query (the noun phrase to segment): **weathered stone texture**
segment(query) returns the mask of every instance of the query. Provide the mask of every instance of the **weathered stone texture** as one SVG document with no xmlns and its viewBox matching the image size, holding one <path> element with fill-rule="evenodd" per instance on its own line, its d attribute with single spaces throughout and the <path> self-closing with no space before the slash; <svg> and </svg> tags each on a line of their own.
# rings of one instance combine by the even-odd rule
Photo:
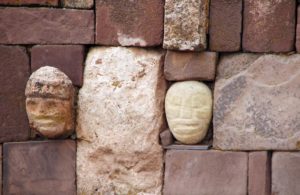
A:
<svg viewBox="0 0 300 195">
<path fill-rule="evenodd" d="M 208 29 L 208 20 L 209 0 L 180 0 L 182 1 L 174 0 L 166 0 L 165 3 L 164 33 L 163 47 L 166 49 L 183 50 L 205 50 L 206 48 L 207 40 L 206 36 Z"/>
<path fill-rule="evenodd" d="M 231 52 L 240 50 L 241 41 L 242 23 L 242 0 L 211 0 L 210 7 L 210 16 L 209 33 L 210 41 L 209 39 L 210 50 L 214 51 L 227 52 Z"/>
<path fill-rule="evenodd" d="M 249 153 L 248 162 L 249 162 L 248 169 L 248 195 L 270 195 L 271 193 L 271 165 L 271 161 L 270 156 L 267 151 L 263 151 L 261 152 L 251 152 Z"/>
<path fill-rule="evenodd" d="M 1 85 L 0 96 L 0 142 L 19 141 L 26 140 L 29 135 L 29 127 L 27 118 L 26 114 L 25 103 L 25 97 L 24 93 L 27 80 L 30 74 L 29 71 L 30 67 L 29 60 L 24 47 L 0 46 L 0 81 Z"/>
<path fill-rule="evenodd" d="M 300 52 L 300 6 L 298 6 L 297 11 L 297 21 L 296 36 L 296 49 L 299 54 Z M 298 2 L 299 4 L 299 1 Z"/>
<path fill-rule="evenodd" d="M 225 150 L 296 150 L 300 149 L 299 145 L 300 135 L 300 115 L 299 111 L 300 103 L 300 86 L 300 55 L 296 54 L 287 56 L 279 55 L 265 55 L 261 56 L 253 54 L 233 54 L 223 56 L 220 61 L 217 73 L 217 78 L 214 93 L 214 147 Z"/>
<path fill-rule="evenodd" d="M 3 44 L 71 44 L 89 44 L 94 43 L 94 15 L 93 11 L 85 10 L 50 9 L 46 8 L 3 8 L 0 12 L 0 16 L 1 20 L 0 25 L 0 43 Z"/>
<path fill-rule="evenodd" d="M 272 195 L 295 195 L 300 193 L 300 187 L 299 183 L 300 173 L 300 153 L 298 152 L 275 152 L 273 153 L 272 162 Z"/>
<path fill-rule="evenodd" d="M 141 0 L 98 0 L 96 6 L 96 43 L 104 45 L 140 46 L 144 47 L 147 46 L 156 46 L 162 44 L 163 34 L 163 24 L 164 2 L 163 0 L 140 1 Z"/>
<path fill-rule="evenodd" d="M 85 51 L 83 46 L 77 45 L 41 45 L 39 46 L 34 46 L 31 50 L 31 72 L 35 71 L 41 67 L 46 66 L 52 66 L 57 68 L 64 72 L 72 81 L 74 85 L 82 86 L 83 69 L 84 59 L 84 53 Z"/>
<path fill-rule="evenodd" d="M 241 152 L 230 152 L 212 151 L 214 150 L 206 151 L 168 150 L 166 154 L 165 167 L 164 189 L 163 192 L 164 195 L 181 195 L 185 194 L 196 195 L 247 195 L 247 161 L 248 157 L 247 153 Z"/>
<path fill-rule="evenodd" d="M 14 194 L 31 195 L 35 194 L 44 195 L 56 195 L 61 194 L 76 195 L 75 175 L 76 167 L 75 169 L 76 146 L 75 141 L 68 140 L 64 141 L 43 141 L 12 143 L 5 143 L 3 146 L 3 195 Z"/>
<path fill-rule="evenodd" d="M 168 129 L 160 133 L 160 137 L 161 143 L 162 146 L 166 146 L 170 145 L 174 142 L 174 138 L 170 130 Z"/>
<path fill-rule="evenodd" d="M 91 49 L 87 57 L 84 75 L 84 84 L 79 93 L 78 103 L 77 134 L 78 139 L 77 158 L 77 180 L 78 194 L 93 194 L 96 192 L 100 194 L 160 194 L 162 186 L 163 164 L 162 150 L 158 142 L 159 133 L 163 125 L 163 105 L 165 93 L 165 83 L 162 72 L 163 56 L 163 52 L 133 48 L 115 47 L 100 47 Z"/>
<path fill-rule="evenodd" d="M 206 135 L 208 129 L 211 121 L 212 113 L 212 94 L 210 89 L 203 83 L 196 81 L 185 81 L 174 83 L 168 90 L 166 95 L 165 106 L 166 116 L 168 123 L 170 129 L 175 138 L 182 143 L 187 144 L 196 144 L 203 140 Z"/>
<path fill-rule="evenodd" d="M 0 0 L 0 4 L 9 5 L 39 5 L 54 6 L 58 6 L 58 0 Z"/>
<path fill-rule="evenodd" d="M 164 70 L 164 74 L 166 79 L 171 81 L 192 80 L 209 81 L 214 80 L 215 76 L 216 64 L 217 64 L 218 54 L 214 52 L 178 52 L 168 50 L 165 59 Z"/>
<path fill-rule="evenodd" d="M 92 8 L 94 4 L 94 0 L 61 0 L 62 6 L 68 8 Z"/>
<path fill-rule="evenodd" d="M 294 49 L 295 21 L 296 5 L 296 1 L 286 0 L 265 0 L 261 1 L 253 0 L 244 0 L 243 31 L 243 48 L 245 51 L 258 52 L 288 52 Z"/>
</svg>

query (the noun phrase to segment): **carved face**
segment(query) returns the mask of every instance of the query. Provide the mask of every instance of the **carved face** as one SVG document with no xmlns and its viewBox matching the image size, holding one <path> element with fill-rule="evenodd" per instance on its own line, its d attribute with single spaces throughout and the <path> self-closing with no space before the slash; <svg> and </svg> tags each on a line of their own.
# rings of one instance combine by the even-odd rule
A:
<svg viewBox="0 0 300 195">
<path fill-rule="evenodd" d="M 26 102 L 26 109 L 30 125 L 33 129 L 37 131 L 44 136 L 49 138 L 53 138 L 58 137 L 64 135 L 73 130 L 73 104 L 71 100 L 65 100 L 52 98 L 32 97 L 27 97 Z"/>
<path fill-rule="evenodd" d="M 196 81 L 187 81 L 175 83 L 168 91 L 166 97 L 165 106 L 167 119 L 169 127 L 172 133 L 177 140 L 185 144 L 193 144 L 197 143 L 202 140 L 205 136 L 207 132 L 210 123 L 212 112 L 212 97 L 210 89 L 204 84 Z"/>
</svg>

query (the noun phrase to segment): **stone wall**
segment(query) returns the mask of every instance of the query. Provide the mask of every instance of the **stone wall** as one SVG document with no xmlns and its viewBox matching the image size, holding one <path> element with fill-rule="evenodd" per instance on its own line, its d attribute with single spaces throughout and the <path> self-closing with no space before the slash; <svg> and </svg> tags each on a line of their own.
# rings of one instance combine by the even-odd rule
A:
<svg viewBox="0 0 300 195">
<path fill-rule="evenodd" d="M 292 195 L 300 194 L 300 112 L 300 4 L 294 0 L 5 0 L 0 0 L 0 150 L 1 159 L 0 180 L 0 194 L 26 194 L 131 195 Z M 65 73 L 71 80 L 76 90 L 75 105 L 76 112 L 74 133 L 63 138 L 48 139 L 30 128 L 25 105 L 25 87 L 30 74 L 44 66 L 53 66 Z M 200 137 L 188 139 L 200 133 Z"/>
</svg>

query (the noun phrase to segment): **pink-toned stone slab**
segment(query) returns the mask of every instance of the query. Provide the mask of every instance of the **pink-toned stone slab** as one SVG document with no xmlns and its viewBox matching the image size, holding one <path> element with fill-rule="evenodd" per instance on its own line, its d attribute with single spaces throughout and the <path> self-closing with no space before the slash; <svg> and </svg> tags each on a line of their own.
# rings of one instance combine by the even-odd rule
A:
<svg viewBox="0 0 300 195">
<path fill-rule="evenodd" d="M 82 85 L 83 69 L 85 50 L 83 46 L 79 45 L 41 45 L 39 46 L 34 46 L 31 50 L 31 70 L 32 72 L 43 66 L 52 66 L 57 68 L 64 72 L 72 81 L 74 85 L 80 86 Z"/>
<path fill-rule="evenodd" d="M 288 55 L 263 55 L 245 54 L 235 54 L 225 55 L 221 57 L 218 67 L 217 76 L 214 92 L 214 115 L 213 119 L 214 131 L 214 135 L 213 144 L 214 148 L 225 150 L 300 150 L 300 114 L 299 110 L 300 106 L 300 79 L 300 54 Z"/>
<path fill-rule="evenodd" d="M 299 183 L 300 173 L 300 153 L 298 152 L 275 152 L 273 153 L 272 162 L 272 195 L 296 195 L 300 194 L 300 187 Z"/>
<path fill-rule="evenodd" d="M 90 44 L 94 43 L 94 12 L 90 10 L 52 9 L 48 8 L 3 8 L 0 12 L 0 16 L 1 20 L 0 25 L 0 44 Z"/>
<path fill-rule="evenodd" d="M 150 46 L 156 46 L 162 44 L 163 31 L 163 24 L 164 2 L 163 0 L 140 1 L 141 0 L 98 0 L 96 4 L 96 43 L 103 45 L 139 46 L 143 47 Z"/>
<path fill-rule="evenodd" d="M 266 151 L 262 151 L 260 152 L 250 152 L 249 154 L 248 161 L 248 195 L 270 195 L 271 193 L 271 158 L 270 160 L 271 155 Z"/>
<path fill-rule="evenodd" d="M 25 86 L 30 74 L 29 69 L 30 71 L 29 59 L 27 55 L 25 47 L 13 46 L 0 46 L 0 82 L 1 86 L 0 95 L 0 143 L 4 142 L 15 141 L 20 141 L 28 139 L 29 133 L 29 126 L 26 113 L 25 104 Z"/>
<path fill-rule="evenodd" d="M 209 36 L 209 46 L 211 51 L 228 52 L 239 51 L 241 46 L 242 19 L 242 0 L 211 0 L 210 7 L 210 13 Z"/>
<path fill-rule="evenodd" d="M 256 0 L 244 0 L 243 21 L 243 50 L 247 51 L 256 52 L 288 52 L 294 49 L 295 34 L 296 6 L 296 1 L 292 0 L 264 0 L 260 1 Z"/>
<path fill-rule="evenodd" d="M 196 195 L 247 195 L 247 175 L 248 155 L 244 152 L 225 152 L 209 150 L 210 151 L 199 151 L 177 150 L 168 150 L 166 154 L 165 165 L 165 174 L 163 195 L 181 195 L 185 194 Z"/>
<path fill-rule="evenodd" d="M 74 140 L 67 140 L 61 141 L 55 140 L 57 141 L 38 141 L 6 143 L 3 146 L 3 194 L 6 195 L 14 194 L 31 195 L 35 194 L 42 195 L 57 195 L 61 194 L 72 195 L 76 195 L 76 160 L 76 145 Z"/>
<path fill-rule="evenodd" d="M 7 5 L 39 5 L 46 6 L 44 5 L 49 6 L 58 6 L 58 0 L 0 0 L 0 4 Z"/>
</svg>

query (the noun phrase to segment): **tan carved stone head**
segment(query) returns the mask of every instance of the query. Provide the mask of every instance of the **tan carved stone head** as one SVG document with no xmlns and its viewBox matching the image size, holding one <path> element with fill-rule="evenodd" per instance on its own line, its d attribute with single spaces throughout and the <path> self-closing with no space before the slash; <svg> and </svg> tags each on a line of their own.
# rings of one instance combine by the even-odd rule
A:
<svg viewBox="0 0 300 195">
<path fill-rule="evenodd" d="M 209 127 L 212 116 L 212 94 L 210 89 L 203 83 L 196 81 L 185 81 L 183 82 L 178 82 L 172 85 L 168 91 L 166 96 L 165 105 L 166 115 L 168 124 L 171 131 L 175 138 L 179 141 L 185 144 L 195 144 L 201 141 L 205 136 Z"/>
<path fill-rule="evenodd" d="M 33 73 L 28 80 L 25 92 L 26 98 L 26 109 L 30 125 L 30 127 L 42 135 L 49 138 L 54 138 L 63 137 L 69 135 L 73 132 L 74 128 L 74 88 L 70 79 L 62 72 L 58 69 L 53 67 L 46 66 L 39 69 Z"/>
</svg>

